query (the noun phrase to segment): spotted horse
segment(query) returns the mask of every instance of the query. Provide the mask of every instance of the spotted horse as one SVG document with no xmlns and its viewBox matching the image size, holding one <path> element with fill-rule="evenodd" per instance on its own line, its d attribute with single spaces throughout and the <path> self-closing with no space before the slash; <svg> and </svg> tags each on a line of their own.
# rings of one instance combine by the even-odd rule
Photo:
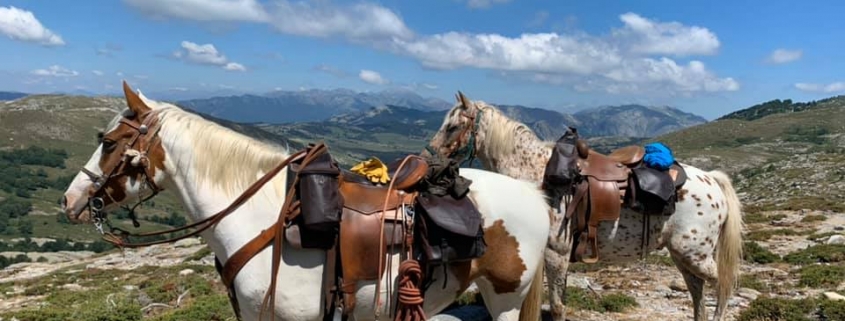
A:
<svg viewBox="0 0 845 321">
<path fill-rule="evenodd" d="M 582 241 L 579 245 L 595 245 L 593 256 L 587 256 L 587 263 L 597 258 L 606 263 L 619 263 L 633 261 L 648 253 L 666 247 L 675 265 L 682 274 L 692 298 L 694 310 L 694 321 L 708 320 L 704 299 L 705 281 L 715 286 L 717 302 L 713 320 L 720 320 L 725 316 L 727 304 L 736 286 L 742 257 L 742 228 L 741 205 L 729 177 L 721 171 L 705 171 L 685 163 L 678 163 L 676 169 L 681 169 L 686 177 L 676 195 L 675 210 L 671 215 L 646 215 L 628 208 L 621 208 L 619 216 L 610 215 L 611 220 L 596 220 L 593 233 L 595 243 Z M 483 168 L 542 185 L 546 168 L 553 153 L 554 141 L 543 141 L 526 125 L 509 117 L 496 107 L 481 101 L 471 101 L 459 91 L 456 103 L 447 113 L 440 128 L 431 139 L 423 155 L 437 154 L 459 160 L 479 160 Z M 564 219 L 567 209 L 565 202 L 552 218 L 550 237 L 545 253 L 546 276 L 552 315 L 555 321 L 564 321 L 566 312 L 563 300 L 566 283 L 566 273 L 573 255 L 573 244 L 579 228 L 573 221 Z M 634 162 L 636 149 L 629 148 L 602 158 L 613 157 L 617 166 L 628 167 L 623 162 Z M 611 188 L 620 188 L 620 197 L 627 180 L 623 179 Z M 562 201 L 549 197 L 550 204 Z M 574 195 L 569 194 L 564 201 L 570 200 Z M 572 148 L 569 152 L 574 153 L 577 148 Z"/>
<path fill-rule="evenodd" d="M 455 300 L 473 282 L 477 284 L 493 320 L 538 320 L 542 296 L 543 252 L 547 242 L 551 210 L 540 188 L 498 173 L 475 169 L 462 169 L 459 176 L 472 181 L 465 196 L 478 213 L 477 230 L 483 230 L 483 254 L 470 260 L 448 261 L 449 253 L 441 252 L 442 268 L 425 273 L 402 258 L 405 254 L 425 252 L 424 258 L 431 258 L 439 239 L 417 251 L 409 250 L 407 244 L 419 244 L 401 230 L 418 223 L 430 229 L 437 227 L 420 219 L 420 211 L 406 205 L 423 194 L 408 187 L 425 179 L 418 176 L 429 165 L 407 156 L 396 166 L 388 187 L 357 181 L 344 170 L 337 176 L 336 163 L 331 162 L 324 144 L 315 144 L 295 153 L 241 134 L 168 103 L 151 100 L 122 83 L 128 107 L 112 119 L 93 154 L 67 188 L 62 201 L 62 209 L 73 223 L 94 223 L 110 242 L 126 247 L 145 246 L 173 240 L 137 243 L 122 230 L 109 228 L 107 211 L 140 199 L 148 199 L 164 191 L 172 191 L 180 198 L 191 222 L 182 230 L 196 229 L 179 237 L 201 235 L 221 264 L 222 281 L 228 288 L 236 314 L 243 320 L 374 320 L 386 316 L 398 320 L 419 320 L 439 312 Z M 297 219 L 308 220 L 310 208 L 326 209 L 321 220 L 297 224 Z M 344 272 L 339 285 L 326 292 L 325 284 L 338 280 L 325 277 L 340 269 Z M 344 306 L 331 310 L 329 297 L 343 296 Z M 320 229 L 340 228 L 341 236 L 329 243 L 337 233 L 319 234 Z M 422 284 L 420 274 L 429 273 L 430 287 Z M 171 230 L 132 235 L 169 235 Z M 339 210 L 344 220 L 328 220 Z M 461 244 L 438 249 L 461 250 Z M 436 206 L 422 208 L 434 214 Z M 331 251 L 341 252 L 333 262 Z M 308 202 L 315 199 L 327 202 Z"/>
</svg>

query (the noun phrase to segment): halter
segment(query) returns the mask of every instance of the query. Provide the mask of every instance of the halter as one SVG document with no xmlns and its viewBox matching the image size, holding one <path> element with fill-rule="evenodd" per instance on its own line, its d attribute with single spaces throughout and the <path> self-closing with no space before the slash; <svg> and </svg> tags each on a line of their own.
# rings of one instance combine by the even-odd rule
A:
<svg viewBox="0 0 845 321">
<path fill-rule="evenodd" d="M 457 141 L 453 141 L 446 145 L 450 148 L 447 158 L 466 157 L 466 160 L 460 164 L 471 164 L 475 159 L 477 152 L 476 144 L 478 127 L 484 110 L 479 108 L 475 115 L 470 115 L 462 111 L 460 115 L 469 119 L 470 119 L 470 126 L 464 128 L 458 136 Z M 430 144 L 424 148 L 431 154 L 436 155 L 434 150 Z M 455 145 L 460 146 L 460 142 L 466 137 L 466 143 L 462 147 L 454 148 Z"/>
<path fill-rule="evenodd" d="M 130 166 L 142 168 L 145 183 L 144 187 L 149 187 L 153 190 L 152 194 L 136 203 L 129 211 L 129 215 L 135 227 L 141 226 L 134 213 L 135 208 L 145 201 L 150 199 L 163 190 L 154 181 L 150 172 L 151 166 L 148 156 L 149 151 L 159 137 L 160 123 L 152 124 L 158 117 L 146 117 L 143 123 L 139 123 L 135 120 L 124 116 L 120 122 L 136 130 L 128 143 L 124 145 L 123 154 L 118 161 L 107 163 L 103 166 L 103 175 L 97 175 L 83 166 L 81 171 L 91 178 L 93 185 L 89 190 L 89 196 L 85 206 L 81 208 L 73 215 L 77 219 L 87 207 L 91 212 L 95 226 L 100 233 L 104 234 L 102 224 L 106 223 L 111 227 L 103 210 L 105 203 L 102 197 L 95 196 L 101 192 L 114 203 L 118 203 L 105 188 L 112 178 L 125 174 L 127 159 Z M 148 116 L 151 111 L 138 116 L 136 118 Z M 152 125 L 153 130 L 149 131 Z"/>
</svg>

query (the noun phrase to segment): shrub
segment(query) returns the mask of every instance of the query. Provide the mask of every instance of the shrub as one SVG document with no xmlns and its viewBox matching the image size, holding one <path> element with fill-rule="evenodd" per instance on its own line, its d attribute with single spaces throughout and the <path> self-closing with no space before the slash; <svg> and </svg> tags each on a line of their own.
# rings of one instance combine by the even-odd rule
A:
<svg viewBox="0 0 845 321">
<path fill-rule="evenodd" d="M 839 285 L 845 277 L 845 266 L 827 265 L 811 265 L 801 268 L 799 272 L 800 276 L 799 283 L 800 285 L 814 288 L 831 287 L 835 287 Z"/>
<path fill-rule="evenodd" d="M 744 243 L 743 250 L 743 259 L 748 262 L 752 262 L 761 264 L 765 264 L 772 263 L 780 261 L 781 258 L 777 255 L 766 249 L 762 247 L 757 243 L 752 241 L 748 241 Z"/>
<path fill-rule="evenodd" d="M 815 263 L 829 263 L 845 261 L 845 245 L 835 244 L 822 244 L 811 246 L 805 249 L 790 253 L 783 257 L 783 260 L 788 263 L 795 265 L 803 265 Z"/>
<path fill-rule="evenodd" d="M 771 321 L 775 320 L 804 321 L 814 321 L 809 316 L 815 309 L 815 303 L 813 299 L 796 300 L 761 296 L 752 302 L 748 308 L 741 312 L 737 319 L 739 321 Z"/>
</svg>

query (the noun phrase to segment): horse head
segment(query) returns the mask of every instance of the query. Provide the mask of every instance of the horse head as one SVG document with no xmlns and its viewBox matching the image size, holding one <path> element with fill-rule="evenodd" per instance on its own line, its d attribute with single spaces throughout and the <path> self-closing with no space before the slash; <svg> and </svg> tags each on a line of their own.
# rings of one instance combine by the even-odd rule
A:
<svg viewBox="0 0 845 321">
<path fill-rule="evenodd" d="M 477 135 L 481 112 L 481 108 L 478 107 L 461 92 L 459 91 L 456 95 L 457 104 L 447 113 L 439 130 L 435 134 L 422 154 L 424 156 L 438 156 L 442 158 L 450 158 L 459 162 L 469 158 L 474 158 L 478 148 Z"/>
<path fill-rule="evenodd" d="M 69 185 L 61 201 L 62 209 L 72 223 L 103 223 L 106 210 L 128 203 L 132 200 L 149 199 L 161 190 L 160 185 L 164 178 L 164 164 L 165 154 L 158 135 L 160 124 L 156 113 L 139 94 L 134 93 L 125 82 L 122 83 L 128 108 L 114 118 L 105 132 L 98 135 L 100 143 L 87 162 Z"/>
</svg>

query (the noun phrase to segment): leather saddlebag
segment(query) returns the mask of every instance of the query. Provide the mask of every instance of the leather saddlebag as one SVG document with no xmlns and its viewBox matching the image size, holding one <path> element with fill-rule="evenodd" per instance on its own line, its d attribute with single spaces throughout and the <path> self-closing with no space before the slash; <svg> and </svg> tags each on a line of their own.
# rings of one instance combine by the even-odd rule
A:
<svg viewBox="0 0 845 321">
<path fill-rule="evenodd" d="M 427 193 L 422 193 L 418 196 L 415 211 L 419 232 L 414 234 L 415 242 L 419 259 L 430 265 L 436 265 L 470 260 L 482 256 L 486 250 L 481 215 L 467 196 L 456 200 L 449 194 L 442 196 L 437 196 Z"/>
<path fill-rule="evenodd" d="M 300 207 L 302 219 L 302 227 L 308 230 L 322 232 L 334 232 L 338 230 L 343 208 L 343 198 L 339 190 L 339 176 L 341 171 L 329 153 L 325 151 L 305 167 L 301 169 L 301 163 L 293 163 L 290 167 L 291 171 L 298 172 L 299 176 L 296 199 L 300 200 Z M 288 181 L 292 181 L 295 174 L 289 172 Z"/>
</svg>

